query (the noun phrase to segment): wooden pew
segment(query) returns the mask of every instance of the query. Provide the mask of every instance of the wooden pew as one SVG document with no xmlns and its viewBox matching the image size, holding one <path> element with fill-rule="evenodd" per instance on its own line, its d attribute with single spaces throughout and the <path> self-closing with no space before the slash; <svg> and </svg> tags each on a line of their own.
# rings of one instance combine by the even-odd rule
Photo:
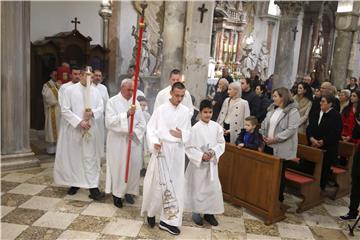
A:
<svg viewBox="0 0 360 240">
<path fill-rule="evenodd" d="M 331 168 L 337 184 L 337 188 L 335 192 L 330 198 L 334 200 L 347 195 L 350 193 L 351 187 L 351 171 L 353 160 L 355 153 L 356 149 L 356 145 L 355 144 L 342 141 L 340 141 L 339 144 L 338 152 L 338 156 L 346 159 L 346 165 L 342 166 L 332 166 Z"/>
<path fill-rule="evenodd" d="M 227 142 L 225 152 L 220 159 L 219 164 L 219 176 L 222 187 L 224 199 L 234 204 L 248 209 L 260 216 L 264 218 L 264 223 L 268 225 L 281 220 L 285 219 L 284 211 L 280 208 L 281 204 L 279 200 L 278 201 L 282 164 L 282 160 L 279 158 L 259 152 L 243 148 L 239 149 L 233 144 L 228 144 Z"/>
<path fill-rule="evenodd" d="M 286 185 L 297 189 L 304 200 L 298 204 L 297 212 L 299 213 L 321 204 L 323 202 L 321 195 L 320 182 L 322 166 L 323 156 L 323 152 L 322 150 L 299 144 L 297 151 L 297 155 L 299 159 L 308 161 L 314 163 L 314 169 L 313 174 L 308 174 L 289 168 L 285 172 L 285 177 L 287 181 Z"/>
<path fill-rule="evenodd" d="M 338 147 L 338 158 L 346 158 L 346 166 L 332 166 L 332 170 L 337 186 L 335 193 L 329 198 L 336 199 L 347 195 L 350 193 L 351 185 L 351 169 L 353 161 L 354 156 L 356 151 L 356 145 L 348 142 L 340 141 Z M 307 138 L 305 134 L 298 133 L 298 140 L 299 144 L 304 144 L 308 145 Z"/>
</svg>

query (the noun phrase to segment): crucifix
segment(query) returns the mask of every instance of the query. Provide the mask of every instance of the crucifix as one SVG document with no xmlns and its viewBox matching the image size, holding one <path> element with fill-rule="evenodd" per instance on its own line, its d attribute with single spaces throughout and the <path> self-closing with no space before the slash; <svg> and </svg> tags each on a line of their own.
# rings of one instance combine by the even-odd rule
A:
<svg viewBox="0 0 360 240">
<path fill-rule="evenodd" d="M 297 26 L 295 26 L 292 30 L 292 31 L 294 34 L 294 40 L 293 38 L 294 42 L 296 39 L 296 35 L 298 31 L 297 28 Z"/>
<path fill-rule="evenodd" d="M 77 30 L 77 24 L 80 24 L 80 20 L 79 22 L 76 16 L 74 19 L 75 20 L 73 20 L 70 22 L 75 24 L 75 30 Z"/>
<path fill-rule="evenodd" d="M 205 8 L 205 4 L 202 4 L 202 7 L 199 7 L 198 10 L 199 11 L 201 12 L 200 21 L 201 24 L 203 21 L 203 19 L 204 13 L 208 11 L 209 10 Z"/>
</svg>

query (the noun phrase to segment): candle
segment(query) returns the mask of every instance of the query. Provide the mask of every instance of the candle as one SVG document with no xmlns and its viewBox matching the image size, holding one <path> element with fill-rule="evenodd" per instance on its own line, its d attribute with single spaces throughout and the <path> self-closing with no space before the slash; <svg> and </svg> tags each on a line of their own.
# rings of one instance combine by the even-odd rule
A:
<svg viewBox="0 0 360 240">
<path fill-rule="evenodd" d="M 185 83 L 184 75 L 182 75 L 181 82 L 184 83 Z"/>
<path fill-rule="evenodd" d="M 92 78 L 91 70 L 89 66 L 87 66 L 86 69 L 86 82 L 85 99 L 85 109 L 87 110 L 91 109 L 91 76 Z"/>
</svg>

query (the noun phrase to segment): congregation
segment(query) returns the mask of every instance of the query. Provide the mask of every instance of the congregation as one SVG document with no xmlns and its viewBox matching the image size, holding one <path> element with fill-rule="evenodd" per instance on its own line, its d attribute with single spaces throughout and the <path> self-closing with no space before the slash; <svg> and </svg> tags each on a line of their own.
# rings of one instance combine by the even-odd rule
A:
<svg viewBox="0 0 360 240">
<path fill-rule="evenodd" d="M 202 225 L 204 220 L 214 226 L 219 225 L 214 215 L 224 213 L 224 205 L 218 171 L 218 162 L 225 149 L 225 143 L 266 153 L 283 159 L 279 196 L 279 201 L 283 202 L 286 185 L 285 174 L 286 169 L 294 167 L 293 160 L 297 155 L 298 133 L 305 134 L 309 145 L 324 151 L 320 185 L 322 194 L 326 195 L 328 188 L 334 185 L 331 166 L 344 164 L 337 158 L 339 141 L 351 142 L 357 145 L 360 141 L 360 91 L 355 77 L 351 78 L 346 88 L 338 91 L 329 81 L 320 82 L 315 79 L 314 75 L 306 76 L 289 90 L 283 87 L 272 89 L 274 76 L 262 81 L 255 70 L 250 72 L 250 77 L 234 81 L 226 68 L 215 87 L 215 91 L 211 98 L 200 101 L 198 110 L 193 104 L 191 93 L 182 82 L 182 72 L 176 69 L 172 70 L 169 75 L 169 86 L 158 92 L 152 115 L 147 110 L 148 103 L 144 92 L 136 88 L 137 101 L 135 105 L 131 104 L 134 91 L 134 72 L 129 71 L 129 76 L 121 81 L 118 94 L 109 98 L 106 86 L 102 84 L 102 72 L 96 69 L 90 74 L 77 67 L 73 67 L 67 72 L 68 77 L 63 78 L 64 72 L 53 71 L 50 76 L 50 80 L 44 84 L 42 91 L 45 109 L 45 128 L 48 154 L 55 154 L 54 179 L 56 184 L 69 186 L 68 195 L 75 195 L 80 188 L 89 189 L 89 197 L 95 200 L 101 200 L 106 194 L 112 194 L 114 206 L 123 208 L 123 203 L 133 204 L 135 199 L 139 194 L 140 173 L 145 174 L 141 214 L 146 217 L 150 227 L 155 227 L 155 216 L 160 216 L 159 228 L 175 235 L 180 234 L 183 210 L 192 211 L 192 220 L 198 225 Z M 352 220 L 357 218 L 360 198 L 360 154 L 357 150 L 352 167 L 352 183 L 349 212 L 339 217 L 343 220 Z M 106 159 L 106 180 L 105 193 L 99 189 L 99 180 L 101 159 Z M 131 139 L 131 156 L 128 181 L 125 180 L 128 143 Z M 304 171 L 312 171 L 313 166 L 301 161 L 296 168 L 300 168 Z M 130 117 L 134 118 L 134 132 L 129 135 Z M 91 76 L 92 82 L 90 87 L 86 76 Z"/>
</svg>

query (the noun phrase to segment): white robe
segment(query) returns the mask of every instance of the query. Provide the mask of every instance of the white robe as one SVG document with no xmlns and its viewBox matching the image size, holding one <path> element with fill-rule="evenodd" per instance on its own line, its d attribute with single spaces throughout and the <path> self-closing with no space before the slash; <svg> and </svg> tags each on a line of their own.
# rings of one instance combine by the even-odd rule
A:
<svg viewBox="0 0 360 240">
<path fill-rule="evenodd" d="M 106 158 L 107 162 L 106 171 L 106 182 L 105 193 L 112 193 L 115 197 L 123 198 L 125 194 L 139 195 L 140 173 L 142 165 L 141 151 L 143 135 L 144 135 L 146 123 L 139 103 L 135 102 L 137 107 L 134 119 L 133 136 L 133 140 L 131 146 L 131 156 L 129 164 L 129 175 L 127 184 L 125 180 L 126 165 L 128 146 L 128 137 L 130 122 L 130 118 L 127 117 L 127 112 L 132 103 L 132 99 L 126 100 L 120 93 L 108 100 L 106 112 L 105 123 L 108 130 Z"/>
<path fill-rule="evenodd" d="M 105 124 L 105 119 L 104 115 L 106 114 L 103 114 L 98 120 L 97 118 L 98 130 L 98 134 L 101 141 L 98 142 L 101 144 L 104 148 L 105 144 L 106 133 Z M 100 83 L 96 85 L 93 86 L 97 88 L 101 95 L 102 96 L 104 113 L 105 113 L 106 109 L 107 102 L 109 99 L 109 97 L 107 87 Z M 101 157 L 103 157 L 105 156 L 104 149 L 103 150 L 101 153 Z"/>
<path fill-rule="evenodd" d="M 53 80 L 49 80 L 48 82 L 43 85 L 42 94 L 44 103 L 45 121 L 45 141 L 49 143 L 56 143 L 57 141 L 59 125 L 60 117 L 60 108 L 58 100 L 58 91 L 59 87 L 57 85 Z"/>
<path fill-rule="evenodd" d="M 218 167 L 217 163 L 220 157 L 225 152 L 225 141 L 223 135 L 223 128 L 217 123 L 210 120 L 208 124 L 200 120 L 192 127 L 190 141 L 186 145 L 186 153 L 190 161 L 185 173 L 185 209 L 196 213 L 209 214 L 220 214 L 224 212 L 224 205 L 221 184 L 218 177 Z M 211 149 L 215 151 L 215 156 L 212 160 L 213 173 L 213 179 L 211 182 L 211 177 L 210 162 L 205 162 L 201 160 L 205 149 Z"/>
<path fill-rule="evenodd" d="M 160 220 L 174 226 L 181 226 L 182 222 L 184 191 L 184 187 L 185 149 L 184 144 L 190 139 L 190 129 L 191 125 L 189 112 L 188 108 L 181 104 L 176 107 L 168 101 L 168 102 L 158 107 L 154 112 L 147 126 L 147 138 L 149 146 L 149 149 L 152 154 L 145 176 L 143 190 L 143 200 L 141 212 L 142 216 L 146 212 L 149 217 L 155 216 L 156 214 L 161 213 Z M 172 181 L 172 185 L 169 181 L 170 191 L 174 190 L 176 197 L 179 211 L 176 215 L 175 219 L 169 220 L 166 217 L 163 210 L 163 203 L 162 199 L 163 193 L 162 188 L 159 183 L 159 177 L 164 176 L 159 174 L 159 167 L 156 150 L 154 148 L 154 144 L 162 143 L 161 153 L 166 157 L 161 159 L 163 164 L 168 171 Z M 168 130 L 180 128 L 182 132 L 182 139 L 173 137 Z"/>
<path fill-rule="evenodd" d="M 171 96 L 170 91 L 171 93 L 171 86 L 169 86 L 163 89 L 157 94 L 154 105 L 154 111 L 160 106 L 165 103 L 168 103 Z M 188 90 L 186 90 L 185 93 L 185 95 L 181 103 L 189 109 L 189 112 L 191 116 L 193 115 L 194 105 L 193 107 L 191 96 Z"/>
<path fill-rule="evenodd" d="M 88 132 L 91 136 L 88 138 L 83 136 L 84 132 L 79 125 L 83 118 L 85 107 L 84 101 L 85 91 L 85 87 L 79 83 L 67 87 L 62 97 L 61 103 L 62 120 L 67 123 L 61 126 L 54 167 L 54 183 L 61 185 L 73 186 L 83 188 L 98 188 L 100 171 L 100 151 L 98 141 L 96 120 L 103 114 L 103 104 L 101 96 L 99 92 L 95 87 L 91 86 L 91 106 L 94 116 L 91 122 L 91 127 Z"/>
</svg>

